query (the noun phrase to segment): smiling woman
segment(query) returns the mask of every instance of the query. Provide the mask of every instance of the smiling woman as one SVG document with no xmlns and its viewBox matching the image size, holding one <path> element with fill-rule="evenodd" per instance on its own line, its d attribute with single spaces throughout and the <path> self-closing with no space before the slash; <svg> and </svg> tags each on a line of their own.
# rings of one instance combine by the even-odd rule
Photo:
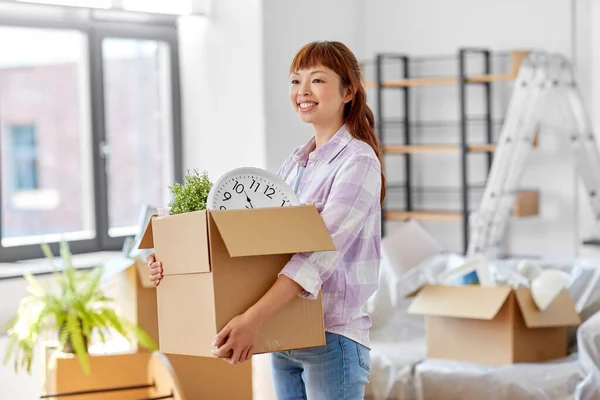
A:
<svg viewBox="0 0 600 400">
<path fill-rule="evenodd" d="M 233 365 L 252 358 L 262 324 L 297 296 L 322 302 L 327 345 L 321 347 L 273 353 L 272 362 L 275 390 L 278 398 L 363 399 L 370 372 L 369 332 L 372 322 L 363 307 L 377 288 L 380 259 L 381 229 L 381 204 L 385 194 L 379 143 L 375 134 L 373 114 L 367 105 L 358 60 L 346 46 L 338 42 L 314 42 L 300 49 L 293 61 L 290 70 L 291 85 L 289 94 L 292 105 L 302 121 L 312 125 L 315 136 L 288 155 L 277 175 L 295 190 L 300 204 L 315 204 L 335 245 L 335 251 L 302 252 L 294 254 L 280 272 L 276 281 L 265 295 L 242 314 L 235 317 L 218 333 L 213 342 L 215 356 L 224 358 Z M 158 285 L 162 277 L 162 264 L 151 255 L 148 259 L 152 283 Z M 242 203 L 246 199 L 243 188 L 237 185 Z"/>
</svg>

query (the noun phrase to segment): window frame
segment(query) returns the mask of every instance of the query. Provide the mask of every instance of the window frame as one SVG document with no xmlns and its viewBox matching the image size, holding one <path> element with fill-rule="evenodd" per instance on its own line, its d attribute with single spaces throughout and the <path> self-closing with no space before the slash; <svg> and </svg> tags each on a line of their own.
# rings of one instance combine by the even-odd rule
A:
<svg viewBox="0 0 600 400">
<path fill-rule="evenodd" d="M 168 43 L 170 52 L 171 123 L 173 152 L 172 168 L 174 181 L 181 181 L 183 177 L 182 148 L 182 126 L 178 34 L 175 16 L 145 16 L 141 19 L 139 13 L 132 12 L 106 13 L 95 11 L 66 18 L 33 17 L 25 10 L 30 6 L 25 6 L 12 15 L 0 15 L 0 26 L 65 30 L 75 30 L 87 35 L 87 53 L 89 97 L 87 102 L 91 119 L 92 171 L 94 179 L 92 186 L 93 209 L 95 228 L 95 239 L 69 240 L 71 251 L 76 254 L 106 251 L 121 251 L 126 237 L 110 237 L 108 233 L 109 225 L 106 161 L 102 153 L 102 147 L 106 137 L 102 40 L 106 38 L 155 40 Z M 4 248 L 1 243 L 3 226 L 0 211 L 0 262 L 12 262 L 43 257 L 40 245 L 34 244 Z M 49 243 L 52 250 L 57 254 L 59 243 Z M 0 201 L 4 195 L 0 189 Z M 56 9 L 66 8 L 57 5 Z M 0 181 L 3 176 L 0 169 Z"/>
</svg>

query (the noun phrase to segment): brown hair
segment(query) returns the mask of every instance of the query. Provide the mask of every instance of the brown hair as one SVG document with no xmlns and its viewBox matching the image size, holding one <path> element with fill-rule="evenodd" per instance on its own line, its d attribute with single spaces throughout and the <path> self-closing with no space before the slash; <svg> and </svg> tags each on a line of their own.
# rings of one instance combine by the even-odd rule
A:
<svg viewBox="0 0 600 400">
<path fill-rule="evenodd" d="M 367 104 L 366 94 L 362 82 L 362 72 L 358 61 L 349 48 L 340 42 L 330 41 L 319 41 L 309 43 L 302 47 L 293 58 L 290 68 L 290 72 L 317 66 L 322 66 L 332 70 L 341 78 L 342 89 L 349 89 L 350 93 L 354 93 L 353 99 L 344 106 L 344 120 L 350 134 L 357 139 L 364 141 L 372 147 L 380 162 L 382 171 L 381 178 L 382 183 L 380 201 L 383 202 L 386 193 L 383 166 L 382 150 L 377 136 L 375 132 L 375 125 L 373 112 Z"/>
</svg>

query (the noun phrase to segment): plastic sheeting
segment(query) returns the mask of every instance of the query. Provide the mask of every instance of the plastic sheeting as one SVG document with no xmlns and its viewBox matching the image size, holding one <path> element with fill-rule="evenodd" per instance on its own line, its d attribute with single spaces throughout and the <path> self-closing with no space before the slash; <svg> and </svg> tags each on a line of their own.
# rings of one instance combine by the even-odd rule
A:
<svg viewBox="0 0 600 400">
<path fill-rule="evenodd" d="M 600 400 L 600 312 L 598 312 L 586 320 L 579 328 L 577 335 L 577 339 L 579 362 L 586 376 L 584 380 L 578 385 L 574 398 L 577 400 Z"/>
<path fill-rule="evenodd" d="M 410 400 L 415 398 L 412 389 L 412 377 L 414 365 L 423 360 L 426 355 L 426 347 L 424 329 L 424 320 L 422 316 L 408 315 L 406 311 L 409 301 L 405 300 L 398 303 L 387 324 L 379 327 L 371 332 L 371 374 L 370 383 L 366 391 L 366 398 L 374 400 Z"/>
<path fill-rule="evenodd" d="M 373 327 L 370 334 L 371 342 L 371 375 L 369 384 L 366 389 L 365 399 L 374 400 L 414 400 L 412 385 L 413 367 L 425 358 L 426 352 L 424 320 L 423 316 L 406 314 L 411 300 L 397 296 L 398 277 L 385 259 L 381 266 L 379 288 L 368 304 L 368 310 L 373 321 Z"/>
<path fill-rule="evenodd" d="M 478 400 L 482 399 L 493 400 L 517 399 L 522 400 L 600 400 L 600 395 L 600 311 L 580 326 L 578 333 L 578 343 L 579 353 L 575 353 L 565 358 L 545 363 L 525 363 L 502 366 L 486 366 L 447 360 L 429 359 L 416 365 L 412 383 L 414 386 L 415 398 L 419 400 Z"/>
<path fill-rule="evenodd" d="M 423 400 L 436 400 L 440 399 L 449 400 L 505 400 L 509 399 L 530 400 L 571 400 L 576 387 L 584 378 L 584 374 L 576 356 L 572 356 L 566 359 L 544 364 L 517 364 L 498 367 L 464 363 L 447 360 L 429 359 L 416 366 L 414 380 L 416 399 Z"/>
<path fill-rule="evenodd" d="M 583 324 L 574 330 L 572 352 L 567 358 L 545 363 L 526 363 L 502 366 L 487 366 L 448 360 L 426 359 L 424 324 L 421 316 L 409 315 L 405 312 L 411 300 L 403 297 L 427 283 L 435 283 L 435 278 L 439 273 L 462 264 L 462 257 L 451 254 L 444 254 L 436 256 L 398 277 L 389 265 L 383 262 L 380 274 L 380 288 L 369 304 L 369 311 L 373 319 L 371 362 L 371 381 L 367 389 L 366 398 L 374 400 L 459 400 L 481 399 L 566 400 L 600 400 L 600 283 L 596 278 L 597 266 L 584 261 L 561 264 L 538 260 L 528 261 L 544 268 L 558 268 L 571 274 L 575 280 L 570 290 L 580 309 Z M 490 263 L 490 268 L 497 279 L 503 279 L 508 282 L 520 279 L 517 270 L 518 260 L 496 260 Z"/>
</svg>

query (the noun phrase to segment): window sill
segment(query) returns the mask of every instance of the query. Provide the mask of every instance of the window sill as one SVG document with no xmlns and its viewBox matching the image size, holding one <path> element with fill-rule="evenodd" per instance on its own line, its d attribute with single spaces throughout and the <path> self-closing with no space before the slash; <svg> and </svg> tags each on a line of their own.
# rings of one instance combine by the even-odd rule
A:
<svg viewBox="0 0 600 400">
<path fill-rule="evenodd" d="M 115 275 L 129 267 L 135 262 L 131 259 L 126 257 L 119 251 L 107 252 L 99 252 L 78 254 L 72 256 L 73 264 L 77 270 L 83 270 L 90 269 L 97 266 L 104 265 L 105 269 L 104 274 L 104 279 Z M 11 263 L 0 263 L 0 280 L 15 279 L 21 279 L 23 274 L 27 272 L 35 276 L 48 275 L 54 271 L 53 265 L 46 259 L 35 259 Z"/>
</svg>

